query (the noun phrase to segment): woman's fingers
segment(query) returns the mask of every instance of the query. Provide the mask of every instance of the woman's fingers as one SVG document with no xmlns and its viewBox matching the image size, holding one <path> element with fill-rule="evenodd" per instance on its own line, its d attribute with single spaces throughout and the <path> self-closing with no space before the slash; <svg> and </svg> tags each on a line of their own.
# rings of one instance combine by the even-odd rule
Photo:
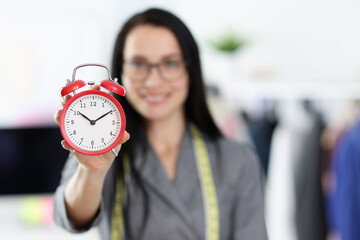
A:
<svg viewBox="0 0 360 240">
<path fill-rule="evenodd" d="M 114 151 L 115 149 L 116 153 L 119 153 L 122 145 L 123 144 L 129 140 L 130 138 L 130 134 L 126 131 L 125 131 L 123 136 L 120 142 L 115 148 Z"/>
<path fill-rule="evenodd" d="M 60 123 L 60 118 L 62 111 L 63 110 L 59 110 L 55 112 L 54 117 L 55 122 L 58 124 Z"/>
<path fill-rule="evenodd" d="M 71 95 L 66 95 L 66 96 L 61 98 L 61 103 L 63 107 L 71 98 Z"/>
<path fill-rule="evenodd" d="M 55 112 L 54 117 L 55 122 L 58 124 L 60 123 L 60 118 L 62 111 L 63 110 L 59 110 Z M 66 95 L 65 97 L 61 97 L 61 103 L 63 107 L 64 107 L 67 102 L 71 99 L 71 95 Z"/>
<path fill-rule="evenodd" d="M 73 151 L 73 147 L 72 149 L 69 144 L 64 140 L 62 140 L 61 143 L 62 147 L 67 150 L 72 151 Z"/>
<path fill-rule="evenodd" d="M 60 118 L 62 111 L 62 109 L 57 111 L 54 114 L 54 119 L 57 124 L 61 123 L 60 122 Z M 70 95 L 66 95 L 66 96 L 61 98 L 61 103 L 63 107 L 71 98 L 71 96 Z"/>
<path fill-rule="evenodd" d="M 101 89 L 100 85 L 94 85 L 93 87 L 92 85 L 92 90 L 100 90 Z"/>
<path fill-rule="evenodd" d="M 126 142 L 130 139 L 130 134 L 126 131 L 125 131 L 123 136 L 120 142 L 120 144 L 122 144 Z"/>
</svg>

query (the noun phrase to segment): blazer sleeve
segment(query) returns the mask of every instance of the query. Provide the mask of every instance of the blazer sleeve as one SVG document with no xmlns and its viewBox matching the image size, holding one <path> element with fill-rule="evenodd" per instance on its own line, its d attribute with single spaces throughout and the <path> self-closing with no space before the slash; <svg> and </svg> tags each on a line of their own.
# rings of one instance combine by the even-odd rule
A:
<svg viewBox="0 0 360 240">
<path fill-rule="evenodd" d="M 76 171 L 78 166 L 78 163 L 75 157 L 70 157 L 67 161 L 62 171 L 61 181 L 54 194 L 53 201 L 53 209 L 54 219 L 55 223 L 70 232 L 77 233 L 85 232 L 94 226 L 98 225 L 100 221 L 102 210 L 104 208 L 102 200 L 101 202 L 99 211 L 93 220 L 87 225 L 80 229 L 75 227 L 67 216 L 67 212 L 64 198 L 64 194 L 65 186 Z"/>
<path fill-rule="evenodd" d="M 236 197 L 235 210 L 234 239 L 239 240 L 243 239 L 260 240 L 267 240 L 267 233 L 265 223 L 264 211 L 263 180 L 259 161 L 251 147 L 244 147 L 240 155 L 242 159 L 241 173 L 238 175 L 237 186 L 238 187 Z"/>
</svg>

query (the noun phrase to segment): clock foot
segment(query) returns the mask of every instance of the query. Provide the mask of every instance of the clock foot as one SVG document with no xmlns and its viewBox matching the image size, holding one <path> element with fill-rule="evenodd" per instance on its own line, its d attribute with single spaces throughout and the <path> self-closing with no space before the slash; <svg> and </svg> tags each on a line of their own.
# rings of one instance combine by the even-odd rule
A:
<svg viewBox="0 0 360 240">
<path fill-rule="evenodd" d="M 113 154 L 114 154 L 117 158 L 118 154 L 115 150 L 116 149 L 113 149 L 111 150 Z"/>
<path fill-rule="evenodd" d="M 74 155 L 76 151 L 75 150 L 71 150 L 69 154 L 69 157 L 75 156 Z"/>
</svg>

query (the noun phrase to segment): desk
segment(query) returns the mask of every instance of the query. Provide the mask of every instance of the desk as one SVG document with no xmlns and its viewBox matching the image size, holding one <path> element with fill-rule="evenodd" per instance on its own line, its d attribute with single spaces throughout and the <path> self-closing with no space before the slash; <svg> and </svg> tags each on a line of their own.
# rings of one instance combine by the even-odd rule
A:
<svg viewBox="0 0 360 240">
<path fill-rule="evenodd" d="M 85 233 L 79 234 L 73 234 L 67 232 L 58 226 L 55 225 L 52 219 L 52 197 L 49 195 L 16 195 L 12 196 L 0 196 L 0 239 L 13 240 L 58 240 L 99 240 L 100 238 L 97 229 L 93 229 Z"/>
</svg>

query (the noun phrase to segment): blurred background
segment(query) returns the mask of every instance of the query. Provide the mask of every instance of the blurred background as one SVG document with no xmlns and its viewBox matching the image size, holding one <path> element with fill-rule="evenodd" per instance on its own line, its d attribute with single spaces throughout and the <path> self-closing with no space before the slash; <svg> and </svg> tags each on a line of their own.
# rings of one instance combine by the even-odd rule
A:
<svg viewBox="0 0 360 240">
<path fill-rule="evenodd" d="M 266 216 L 269 240 L 360 239 L 360 161 L 359 97 L 360 93 L 360 33 L 358 25 L 360 21 L 360 2 L 355 0 L 225 0 L 219 1 L 155 0 L 70 0 L 2 0 L 0 4 L 0 233 L 1 239 L 77 239 L 99 239 L 96 229 L 81 235 L 71 235 L 56 227 L 52 221 L 51 195 L 59 182 L 61 170 L 68 154 L 60 145 L 61 137 L 59 128 L 53 121 L 54 112 L 60 108 L 60 89 L 71 76 L 75 66 L 85 63 L 99 63 L 110 65 L 112 50 L 115 38 L 123 22 L 133 14 L 149 7 L 160 7 L 172 11 L 186 23 L 194 35 L 200 47 L 203 69 L 209 96 L 209 104 L 218 124 L 226 136 L 238 141 L 247 141 L 256 149 L 264 174 Z M 104 73 L 92 72 L 82 78 L 94 77 L 100 80 Z"/>
</svg>

